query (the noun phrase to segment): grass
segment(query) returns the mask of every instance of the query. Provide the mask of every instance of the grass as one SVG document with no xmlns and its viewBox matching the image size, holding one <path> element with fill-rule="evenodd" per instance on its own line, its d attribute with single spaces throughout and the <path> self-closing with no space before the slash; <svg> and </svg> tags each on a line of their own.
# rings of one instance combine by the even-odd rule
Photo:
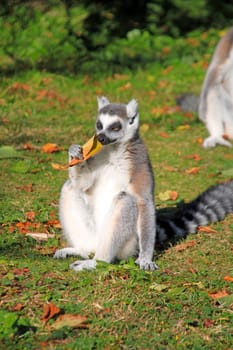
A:
<svg viewBox="0 0 233 350">
<path fill-rule="evenodd" d="M 4 320 L 0 333 L 0 343 L 3 349 L 195 349 L 231 349 L 233 341 L 232 323 L 233 319 L 233 283 L 224 279 L 224 276 L 233 276 L 232 260 L 233 239 L 231 214 L 222 222 L 211 226 L 217 233 L 201 232 L 186 239 L 180 249 L 175 246 L 154 255 L 159 268 L 155 273 L 139 271 L 132 260 L 114 265 L 100 264 L 96 271 L 75 273 L 69 269 L 72 258 L 60 262 L 51 259 L 55 249 L 62 245 L 61 234 L 57 221 L 59 191 L 67 176 L 66 172 L 53 169 L 51 163 L 67 163 L 67 149 L 71 143 L 83 143 L 92 135 L 96 111 L 96 96 L 103 94 L 113 101 L 126 102 L 132 98 L 138 98 L 141 118 L 141 134 L 148 147 L 156 177 L 156 207 L 172 206 L 174 202 L 160 200 L 160 194 L 168 190 L 178 191 L 178 200 L 190 200 L 211 185 L 231 178 L 222 171 L 232 169 L 232 150 L 217 146 L 214 150 L 203 150 L 199 140 L 207 136 L 205 128 L 194 115 L 188 115 L 174 109 L 176 95 L 191 90 L 198 93 L 205 73 L 201 61 L 192 66 L 187 62 L 178 62 L 171 67 L 162 67 L 155 63 L 145 70 L 129 71 L 113 76 L 100 76 L 70 77 L 42 72 L 32 71 L 9 77 L 2 77 L 0 85 L 1 123 L 0 132 L 1 144 L 10 146 L 17 150 L 17 157 L 1 159 L 1 250 L 1 304 L 0 323 Z M 46 303 L 53 303 L 66 314 L 87 316 L 86 327 L 76 328 L 70 325 L 54 329 L 55 317 L 44 324 L 41 320 Z M 50 233 L 48 241 L 38 241 L 26 235 L 27 231 Z M 55 143 L 61 148 L 59 152 L 49 154 L 40 152 L 45 143 Z M 198 172 L 188 175 L 186 171 L 197 166 Z"/>
</svg>

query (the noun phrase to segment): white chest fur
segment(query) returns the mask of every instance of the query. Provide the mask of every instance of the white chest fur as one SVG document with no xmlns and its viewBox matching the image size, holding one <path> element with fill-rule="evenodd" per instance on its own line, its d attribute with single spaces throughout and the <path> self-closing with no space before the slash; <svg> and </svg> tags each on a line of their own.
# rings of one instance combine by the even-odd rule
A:
<svg viewBox="0 0 233 350">
<path fill-rule="evenodd" d="M 108 214 L 111 215 L 111 207 L 114 199 L 119 193 L 123 191 L 127 191 L 128 186 L 130 179 L 129 171 L 129 167 L 127 161 L 125 160 L 121 151 L 116 152 L 118 153 L 112 153 L 109 158 L 101 157 L 94 162 L 93 167 L 94 165 L 93 172 L 95 173 L 94 178 L 95 178 L 94 183 L 93 189 L 86 194 L 86 198 L 87 204 L 93 213 L 93 217 L 95 221 L 97 234 L 101 229 Z"/>
</svg>

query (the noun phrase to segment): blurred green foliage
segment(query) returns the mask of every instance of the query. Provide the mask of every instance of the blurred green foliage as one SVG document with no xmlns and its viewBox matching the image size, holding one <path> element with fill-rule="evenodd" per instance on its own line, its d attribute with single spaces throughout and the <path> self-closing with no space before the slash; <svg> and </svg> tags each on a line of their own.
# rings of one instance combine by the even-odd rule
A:
<svg viewBox="0 0 233 350">
<path fill-rule="evenodd" d="M 124 1 L 115 0 L 110 2 L 99 1 L 95 2 L 87 0 L 59 0 L 39 1 L 5 0 L 0 2 L 0 62 L 1 70 L 7 72 L 31 68 L 42 69 L 53 71 L 77 73 L 82 72 L 113 70 L 122 66 L 131 68 L 135 65 L 144 65 L 149 62 L 157 60 L 168 62 L 172 59 L 179 59 L 185 55 L 195 62 L 195 45 L 188 45 L 186 40 L 176 40 L 179 36 L 184 36 L 200 38 L 200 34 L 212 27 L 221 28 L 231 26 L 233 15 L 233 4 L 225 1 L 220 2 L 207 0 L 187 1 L 182 0 Z M 209 47 L 208 35 L 203 42 L 203 50 Z"/>
</svg>

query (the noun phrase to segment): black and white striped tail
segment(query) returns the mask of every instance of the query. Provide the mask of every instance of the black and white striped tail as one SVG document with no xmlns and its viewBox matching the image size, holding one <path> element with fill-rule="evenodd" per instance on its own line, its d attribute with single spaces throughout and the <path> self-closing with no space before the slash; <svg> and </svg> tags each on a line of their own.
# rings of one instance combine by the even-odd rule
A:
<svg viewBox="0 0 233 350">
<path fill-rule="evenodd" d="M 158 211 L 157 220 L 157 243 L 163 243 L 167 241 L 176 241 L 181 238 L 186 237 L 188 233 L 195 233 L 199 226 L 203 226 L 215 222 L 220 221 L 228 214 L 233 212 L 233 181 L 230 182 L 219 184 L 208 189 L 191 202 L 178 207 L 173 214 L 169 217 L 165 215 L 161 215 Z"/>
</svg>

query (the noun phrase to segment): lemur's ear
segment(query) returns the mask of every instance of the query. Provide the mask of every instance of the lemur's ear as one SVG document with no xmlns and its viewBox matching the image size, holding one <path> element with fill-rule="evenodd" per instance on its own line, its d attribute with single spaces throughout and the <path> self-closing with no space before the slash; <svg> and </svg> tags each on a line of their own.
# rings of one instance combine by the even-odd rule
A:
<svg viewBox="0 0 233 350">
<path fill-rule="evenodd" d="M 136 100 L 134 99 L 132 99 L 127 105 L 126 107 L 127 113 L 128 118 L 133 119 L 135 118 L 138 112 L 138 104 Z"/>
<path fill-rule="evenodd" d="M 97 97 L 98 106 L 98 110 L 99 110 L 109 104 L 110 104 L 109 100 L 104 96 L 100 96 L 102 97 Z"/>
</svg>

